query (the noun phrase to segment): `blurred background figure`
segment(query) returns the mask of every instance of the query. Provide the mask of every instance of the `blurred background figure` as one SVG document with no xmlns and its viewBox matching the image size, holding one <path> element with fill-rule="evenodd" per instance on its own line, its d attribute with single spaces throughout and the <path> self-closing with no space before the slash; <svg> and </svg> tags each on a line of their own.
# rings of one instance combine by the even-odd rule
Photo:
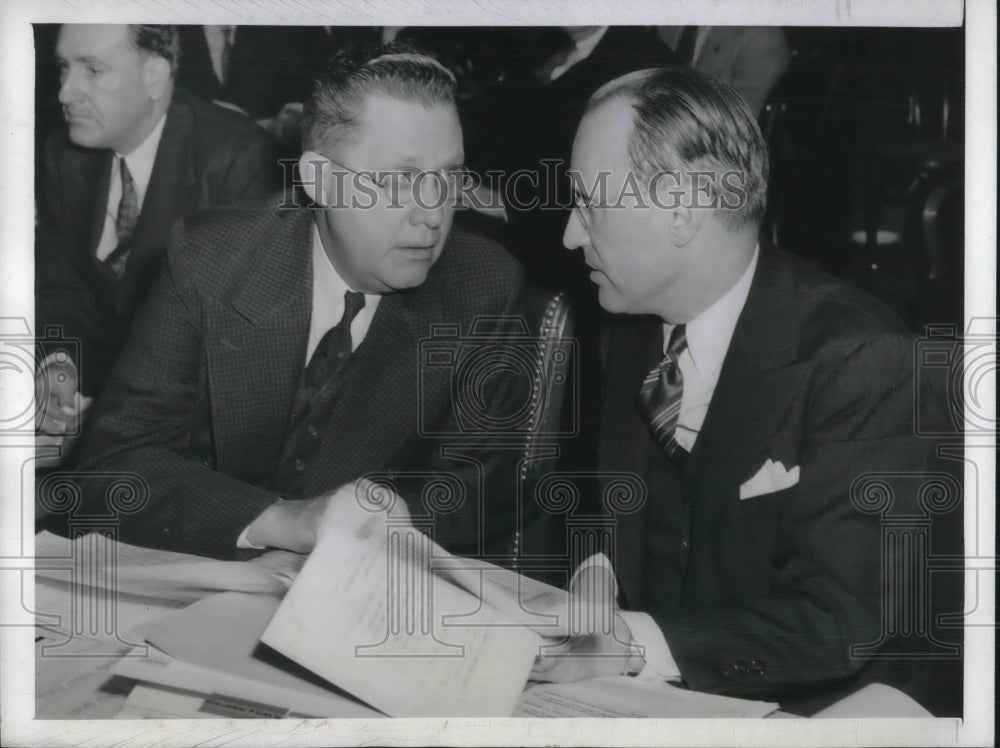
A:
<svg viewBox="0 0 1000 748">
<path fill-rule="evenodd" d="M 730 85 L 747 100 L 755 114 L 760 116 L 765 100 L 788 68 L 789 52 L 782 28 L 761 26 L 662 26 L 657 28 L 658 37 L 676 53 L 681 63 L 708 74 Z"/>
</svg>

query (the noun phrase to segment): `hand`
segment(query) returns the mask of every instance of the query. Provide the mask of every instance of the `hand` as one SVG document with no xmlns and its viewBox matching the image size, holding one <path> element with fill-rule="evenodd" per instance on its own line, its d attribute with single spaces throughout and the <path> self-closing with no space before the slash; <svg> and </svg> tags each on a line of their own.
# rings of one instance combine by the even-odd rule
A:
<svg viewBox="0 0 1000 748">
<path fill-rule="evenodd" d="M 57 354 L 42 363 L 35 377 L 36 413 L 36 431 L 53 436 L 59 436 L 76 433 L 82 423 L 83 415 L 92 402 L 92 398 L 84 397 L 79 391 L 76 365 L 64 354 Z"/>
<path fill-rule="evenodd" d="M 580 571 L 574 577 L 570 587 L 570 637 L 560 644 L 546 647 L 537 659 L 531 674 L 531 680 L 554 682 L 573 682 L 589 678 L 619 675 L 625 672 L 629 657 L 636 654 L 630 632 L 622 617 L 614 612 L 615 587 L 612 572 L 605 567 L 591 566 Z"/>
<path fill-rule="evenodd" d="M 333 525 L 351 533 L 377 514 L 389 515 L 390 509 L 394 519 L 409 516 L 404 502 L 389 489 L 366 480 L 357 480 L 349 483 L 333 491 L 311 499 L 290 501 L 280 499 L 262 512 L 247 529 L 246 541 L 255 546 L 282 548 L 299 553 L 308 553 L 312 551 L 323 528 Z"/>
</svg>

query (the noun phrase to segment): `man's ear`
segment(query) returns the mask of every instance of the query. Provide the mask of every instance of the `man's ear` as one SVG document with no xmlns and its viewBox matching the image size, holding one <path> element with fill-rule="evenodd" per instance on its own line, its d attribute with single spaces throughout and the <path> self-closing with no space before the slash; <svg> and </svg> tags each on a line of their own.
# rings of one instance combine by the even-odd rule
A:
<svg viewBox="0 0 1000 748">
<path fill-rule="evenodd" d="M 167 95 L 172 78 L 170 63 L 165 59 L 157 55 L 148 55 L 143 63 L 143 77 L 148 94 L 153 101 L 158 101 Z"/>
<path fill-rule="evenodd" d="M 308 150 L 301 155 L 298 163 L 299 169 L 299 177 L 302 187 L 310 199 L 318 205 L 325 205 L 324 174 L 324 166 L 327 160 L 324 156 L 314 151 Z"/>
<path fill-rule="evenodd" d="M 689 204 L 683 204 L 671 211 L 668 220 L 668 226 L 671 237 L 675 246 L 685 246 L 696 236 L 705 218 L 706 210 L 701 208 L 694 208 Z"/>
</svg>

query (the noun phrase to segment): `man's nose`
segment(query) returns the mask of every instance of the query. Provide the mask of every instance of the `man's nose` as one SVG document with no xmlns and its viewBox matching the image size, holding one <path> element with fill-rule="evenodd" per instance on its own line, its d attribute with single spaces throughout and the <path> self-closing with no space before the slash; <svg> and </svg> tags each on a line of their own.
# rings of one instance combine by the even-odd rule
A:
<svg viewBox="0 0 1000 748">
<path fill-rule="evenodd" d="M 70 70 L 64 72 L 58 95 L 58 99 L 61 105 L 66 105 L 80 99 L 81 93 L 80 75 Z"/>
<path fill-rule="evenodd" d="M 432 175 L 421 180 L 418 186 L 418 192 L 415 196 L 415 203 L 411 212 L 411 223 L 423 223 L 433 229 L 439 227 L 443 221 L 445 208 L 448 202 L 448 195 L 447 188 L 443 187 L 439 179 Z"/>
<path fill-rule="evenodd" d="M 589 236 L 578 214 L 578 211 L 574 209 L 570 213 L 564 232 L 562 240 L 565 247 L 571 250 L 580 248 L 589 242 Z"/>
</svg>

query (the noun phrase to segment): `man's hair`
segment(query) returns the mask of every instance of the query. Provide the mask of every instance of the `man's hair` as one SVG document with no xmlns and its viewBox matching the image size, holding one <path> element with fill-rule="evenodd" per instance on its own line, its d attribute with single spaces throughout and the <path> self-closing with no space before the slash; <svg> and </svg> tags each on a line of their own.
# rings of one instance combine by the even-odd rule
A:
<svg viewBox="0 0 1000 748">
<path fill-rule="evenodd" d="M 705 74 L 687 68 L 673 67 L 636 71 L 605 85 L 590 98 L 586 111 L 591 111 L 612 98 L 624 98 L 630 101 L 635 111 L 634 127 L 629 139 L 628 150 L 631 166 L 647 180 L 664 171 L 709 172 L 710 198 L 724 203 L 726 196 L 719 194 L 736 180 L 736 184 L 745 194 L 736 208 L 720 210 L 720 219 L 734 228 L 761 224 L 767 205 L 768 152 L 758 125 L 749 106 L 733 88 Z M 728 185 L 720 185 L 720 179 L 729 172 Z M 732 192 L 729 203 L 737 202 Z"/>
<path fill-rule="evenodd" d="M 171 74 L 176 75 L 180 54 L 179 36 L 176 27 L 171 25 L 128 25 L 128 38 L 133 47 L 140 52 L 162 57 L 170 64 Z"/>
<path fill-rule="evenodd" d="M 338 52 L 329 60 L 322 76 L 315 81 L 313 93 L 304 104 L 303 119 L 303 147 L 307 150 L 319 150 L 349 135 L 358 127 L 362 105 L 370 94 L 382 94 L 404 101 L 418 102 L 425 106 L 454 103 L 456 95 L 456 76 L 436 59 L 414 47 L 402 44 L 351 46 Z"/>
</svg>

